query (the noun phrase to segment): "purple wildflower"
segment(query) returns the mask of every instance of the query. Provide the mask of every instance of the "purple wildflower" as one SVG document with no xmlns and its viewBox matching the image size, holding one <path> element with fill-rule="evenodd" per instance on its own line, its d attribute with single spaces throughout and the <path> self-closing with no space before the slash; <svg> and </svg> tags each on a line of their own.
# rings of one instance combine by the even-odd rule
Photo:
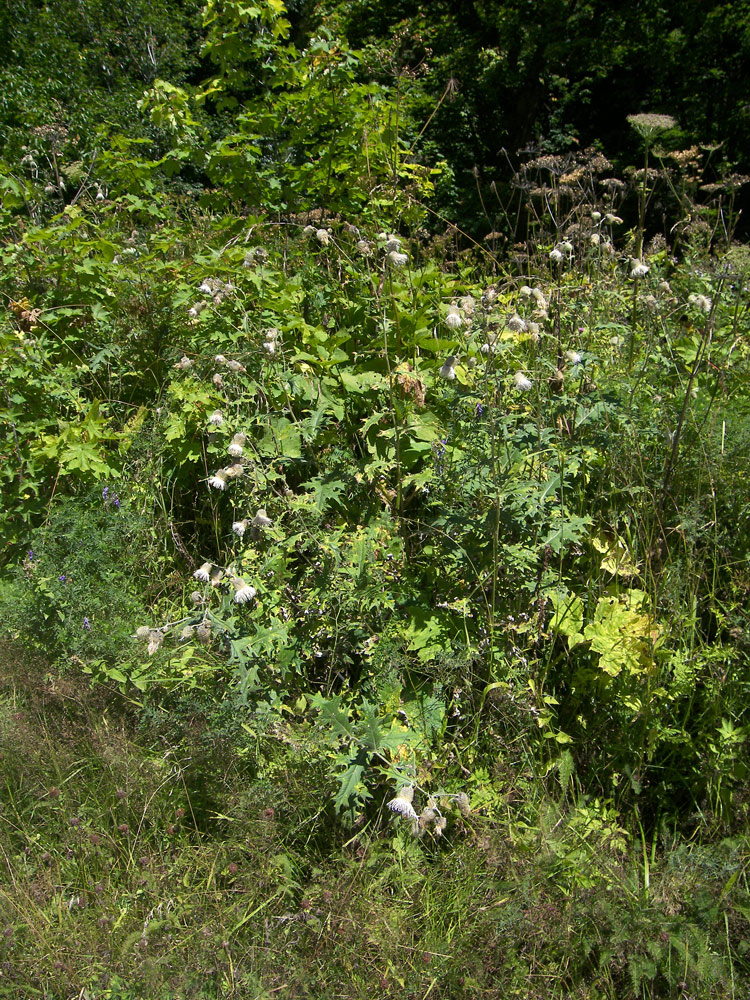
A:
<svg viewBox="0 0 750 1000">
<path fill-rule="evenodd" d="M 88 617 L 84 616 L 83 619 L 82 624 L 83 628 L 87 630 L 91 630 L 91 625 L 90 621 Z"/>
</svg>

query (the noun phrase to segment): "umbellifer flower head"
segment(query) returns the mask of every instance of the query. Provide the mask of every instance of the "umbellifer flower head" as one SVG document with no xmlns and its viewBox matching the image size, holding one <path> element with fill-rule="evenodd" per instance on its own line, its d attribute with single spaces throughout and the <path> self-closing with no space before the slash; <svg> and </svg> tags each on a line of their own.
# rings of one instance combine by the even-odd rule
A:
<svg viewBox="0 0 750 1000">
<path fill-rule="evenodd" d="M 412 805 L 414 790 L 413 786 L 409 785 L 401 788 L 394 799 L 390 800 L 387 804 L 392 811 L 411 820 L 417 820 L 418 817 Z"/>
<path fill-rule="evenodd" d="M 647 113 L 635 114 L 627 116 L 627 121 L 641 137 L 647 140 L 652 139 L 673 128 L 677 125 L 676 119 L 671 116 L 663 114 Z"/>
</svg>

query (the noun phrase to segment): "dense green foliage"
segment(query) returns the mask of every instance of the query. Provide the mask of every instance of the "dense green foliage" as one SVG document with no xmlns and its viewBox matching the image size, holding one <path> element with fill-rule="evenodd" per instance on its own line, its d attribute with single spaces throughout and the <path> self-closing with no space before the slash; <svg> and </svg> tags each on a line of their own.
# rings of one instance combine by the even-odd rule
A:
<svg viewBox="0 0 750 1000">
<path fill-rule="evenodd" d="M 0 995 L 105 996 L 374 996 L 739 997 L 748 981 L 748 736 L 750 544 L 750 252 L 735 240 L 743 181 L 717 151 L 697 145 L 715 127 L 665 71 L 623 100 L 611 161 L 579 126 L 584 109 L 602 106 L 618 69 L 649 58 L 693 16 L 632 7 L 620 14 L 589 4 L 525 6 L 308 5 L 214 0 L 200 13 L 182 5 L 123 6 L 105 32 L 99 6 L 43 8 L 18 2 L 2 24 L 12 55 L 4 72 L 29 81 L 6 97 L 4 122 L 26 107 L 31 133 L 7 132 L 0 175 L 0 531 L 3 546 L 0 604 L 9 660 L 1 675 L 2 845 L 6 862 Z M 84 46 L 78 69 L 55 78 L 42 67 L 72 37 Z M 508 142 L 534 142 L 491 190 L 483 180 Z M 742 147 L 742 109 L 727 102 L 727 151 Z M 717 4 L 701 29 L 723 39 L 735 14 Z M 110 85 L 92 66 L 110 58 L 119 68 Z M 716 76 L 714 108 L 730 96 Z"/>
</svg>

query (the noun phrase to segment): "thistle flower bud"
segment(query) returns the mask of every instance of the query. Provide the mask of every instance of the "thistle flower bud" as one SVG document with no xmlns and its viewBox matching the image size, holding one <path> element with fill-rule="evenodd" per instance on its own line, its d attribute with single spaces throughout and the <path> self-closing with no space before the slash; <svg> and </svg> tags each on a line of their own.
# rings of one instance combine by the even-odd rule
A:
<svg viewBox="0 0 750 1000">
<path fill-rule="evenodd" d="M 162 643 L 164 636 L 160 629 L 153 629 L 149 631 L 147 652 L 150 657 L 152 655 L 158 650 Z"/>
<path fill-rule="evenodd" d="M 189 358 L 187 356 L 183 355 L 179 362 L 176 363 L 172 366 L 176 369 L 181 370 L 187 370 L 193 367 L 193 361 Z"/>
<path fill-rule="evenodd" d="M 193 638 L 195 630 L 195 627 L 189 625 L 184 627 L 180 633 L 179 638 L 180 641 L 183 642 L 187 641 Z"/>
<path fill-rule="evenodd" d="M 268 516 L 264 508 L 260 508 L 253 519 L 251 524 L 255 527 L 270 527 L 273 523 L 272 519 Z"/>
<path fill-rule="evenodd" d="M 196 627 L 196 635 L 201 643 L 205 644 L 210 640 L 211 632 L 211 623 L 207 620 L 205 620 Z"/>
<path fill-rule="evenodd" d="M 246 368 L 238 361 L 234 360 L 230 360 L 226 362 L 226 366 L 230 371 L 235 372 L 246 372 Z"/>
<path fill-rule="evenodd" d="M 577 352 L 573 350 L 568 350 L 564 352 L 565 358 L 574 366 L 582 364 L 582 356 Z"/>
<path fill-rule="evenodd" d="M 204 599 L 202 594 L 197 591 L 193 591 L 190 595 L 190 600 L 193 605 L 198 606 L 202 604 Z"/>
<path fill-rule="evenodd" d="M 218 388 L 223 388 L 224 384 L 223 376 L 219 373 L 215 373 L 212 377 L 212 383 Z"/>
<path fill-rule="evenodd" d="M 523 332 L 526 328 L 526 322 L 521 317 L 516 314 L 509 319 L 506 324 L 509 329 L 514 332 Z"/>
<path fill-rule="evenodd" d="M 143 641 L 148 640 L 151 630 L 148 626 L 141 626 L 136 629 L 135 636 L 138 640 Z"/>
<path fill-rule="evenodd" d="M 468 795 L 464 792 L 460 792 L 455 798 L 455 803 L 464 819 L 470 815 L 471 811 L 470 801 Z"/>
</svg>

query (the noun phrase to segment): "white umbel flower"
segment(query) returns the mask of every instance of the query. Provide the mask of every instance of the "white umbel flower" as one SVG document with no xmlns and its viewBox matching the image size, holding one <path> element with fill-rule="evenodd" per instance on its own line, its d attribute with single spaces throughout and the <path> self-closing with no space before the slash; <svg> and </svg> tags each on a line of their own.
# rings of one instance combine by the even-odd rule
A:
<svg viewBox="0 0 750 1000">
<path fill-rule="evenodd" d="M 227 488 L 228 477 L 225 470 L 222 469 L 217 472 L 208 479 L 209 486 L 215 489 L 223 491 Z"/>
<path fill-rule="evenodd" d="M 407 254 L 398 252 L 394 250 L 389 252 L 387 256 L 388 261 L 394 268 L 402 268 L 407 264 L 408 260 Z"/>
<path fill-rule="evenodd" d="M 228 447 L 228 452 L 230 456 L 237 458 L 241 458 L 243 454 L 246 437 L 245 433 L 237 432 L 233 437 Z"/>
<path fill-rule="evenodd" d="M 528 392 L 532 387 L 532 381 L 523 372 L 519 371 L 514 374 L 513 378 L 516 388 L 521 392 Z"/>
<path fill-rule="evenodd" d="M 256 589 L 249 585 L 241 578 L 234 577 L 232 583 L 235 590 L 234 599 L 235 603 L 242 604 L 248 603 L 255 597 L 257 593 Z"/>
<path fill-rule="evenodd" d="M 212 566 L 211 562 L 204 562 L 193 574 L 194 578 L 202 582 L 208 583 L 210 579 L 210 574 Z"/>
<path fill-rule="evenodd" d="M 387 803 L 389 809 L 401 816 L 411 820 L 418 820 L 418 816 L 412 805 L 414 792 L 413 786 L 404 786 L 398 792 L 395 798 L 391 800 Z"/>
</svg>

